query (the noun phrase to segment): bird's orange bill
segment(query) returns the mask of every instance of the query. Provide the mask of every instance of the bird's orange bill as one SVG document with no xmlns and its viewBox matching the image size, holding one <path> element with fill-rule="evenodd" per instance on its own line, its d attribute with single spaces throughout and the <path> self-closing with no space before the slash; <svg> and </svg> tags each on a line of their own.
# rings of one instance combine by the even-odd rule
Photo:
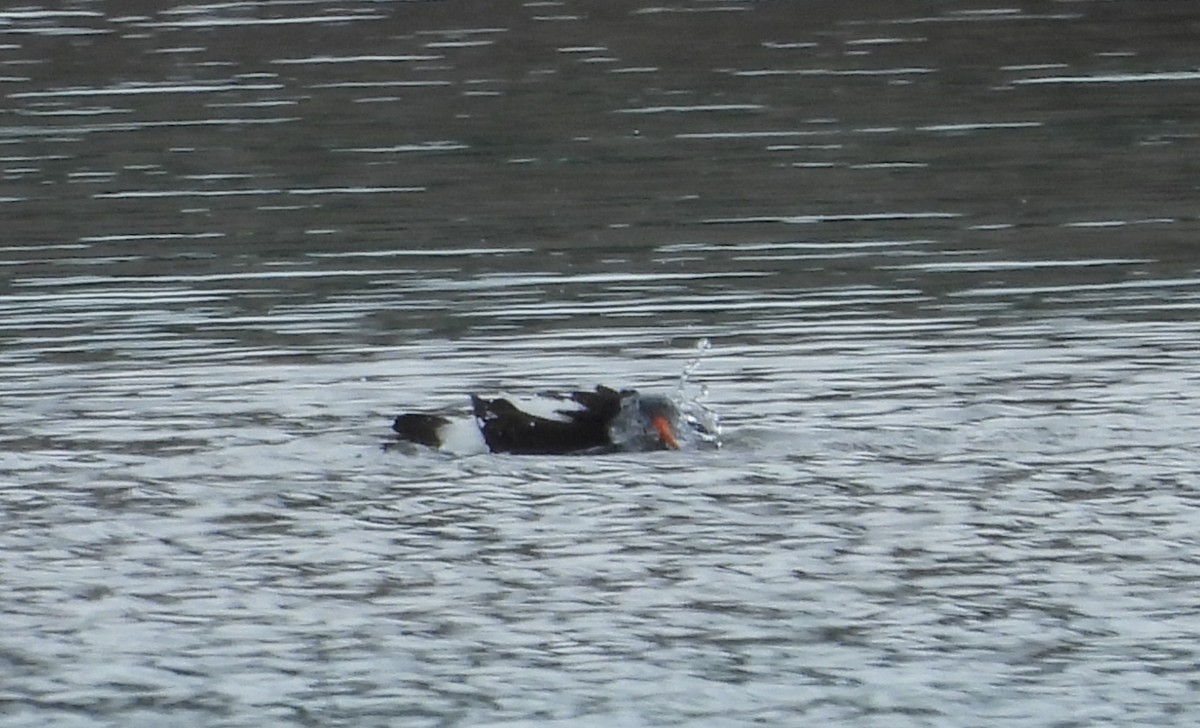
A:
<svg viewBox="0 0 1200 728">
<path fill-rule="evenodd" d="M 652 424 L 658 433 L 662 443 L 672 449 L 679 449 L 680 446 L 671 423 L 666 417 L 660 416 L 656 416 L 651 419 Z"/>
</svg>

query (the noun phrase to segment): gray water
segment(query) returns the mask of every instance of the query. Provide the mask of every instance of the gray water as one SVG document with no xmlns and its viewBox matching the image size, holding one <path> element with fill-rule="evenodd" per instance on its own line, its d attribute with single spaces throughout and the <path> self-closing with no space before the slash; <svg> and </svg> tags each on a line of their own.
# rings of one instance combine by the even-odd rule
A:
<svg viewBox="0 0 1200 728">
<path fill-rule="evenodd" d="M 0 10 L 0 726 L 119 726 L 988 726 L 1195 725 L 1200 717 L 1197 431 L 1200 427 L 1200 277 L 1196 250 L 1200 79 L 1194 3 L 701 0 L 340 2 L 195 3 L 90 2 Z M 713 343 L 690 379 L 725 424 L 722 450 L 565 458 L 448 455 L 381 446 L 398 411 L 465 406 L 468 391 L 607 385 L 671 391 L 704 337 Z"/>
</svg>

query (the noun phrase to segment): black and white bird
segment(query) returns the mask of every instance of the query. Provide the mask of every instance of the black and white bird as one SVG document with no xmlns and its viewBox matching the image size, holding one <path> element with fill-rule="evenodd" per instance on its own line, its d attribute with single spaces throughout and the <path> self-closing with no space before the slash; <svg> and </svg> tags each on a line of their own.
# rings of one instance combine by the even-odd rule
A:
<svg viewBox="0 0 1200 728">
<path fill-rule="evenodd" d="M 461 454 L 484 452 L 524 454 L 552 454 L 620 452 L 678 449 L 687 445 L 693 434 L 704 432 L 704 428 L 684 415 L 677 404 L 669 397 L 599 386 L 593 390 L 542 394 L 527 400 L 471 395 L 472 417 L 460 418 L 437 414 L 402 414 L 394 420 L 393 429 L 402 440 Z"/>
</svg>

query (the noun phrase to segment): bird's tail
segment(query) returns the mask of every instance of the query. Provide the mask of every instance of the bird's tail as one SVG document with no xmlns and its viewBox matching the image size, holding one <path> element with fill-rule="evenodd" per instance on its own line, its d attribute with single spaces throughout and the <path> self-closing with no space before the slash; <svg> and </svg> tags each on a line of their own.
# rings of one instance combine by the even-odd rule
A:
<svg viewBox="0 0 1200 728">
<path fill-rule="evenodd" d="M 395 419 L 392 428 L 402 439 L 426 446 L 437 447 L 440 443 L 440 432 L 450 421 L 446 418 L 438 415 L 420 414 L 402 414 Z"/>
</svg>

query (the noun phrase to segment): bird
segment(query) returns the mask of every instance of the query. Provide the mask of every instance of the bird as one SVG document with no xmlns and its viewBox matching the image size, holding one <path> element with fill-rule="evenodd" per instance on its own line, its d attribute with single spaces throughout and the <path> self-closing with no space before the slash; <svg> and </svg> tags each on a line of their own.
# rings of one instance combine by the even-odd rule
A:
<svg viewBox="0 0 1200 728">
<path fill-rule="evenodd" d="M 531 399 L 514 401 L 506 396 L 489 397 L 471 393 L 472 417 L 464 419 L 439 414 L 417 413 L 402 414 L 395 418 L 392 428 L 401 440 L 461 454 L 489 452 L 534 455 L 679 450 L 689 443 L 691 433 L 705 432 L 703 426 L 686 417 L 674 400 L 664 395 L 640 393 L 633 389 L 615 389 L 600 384 L 595 389 L 560 393 L 544 392 Z"/>
</svg>

